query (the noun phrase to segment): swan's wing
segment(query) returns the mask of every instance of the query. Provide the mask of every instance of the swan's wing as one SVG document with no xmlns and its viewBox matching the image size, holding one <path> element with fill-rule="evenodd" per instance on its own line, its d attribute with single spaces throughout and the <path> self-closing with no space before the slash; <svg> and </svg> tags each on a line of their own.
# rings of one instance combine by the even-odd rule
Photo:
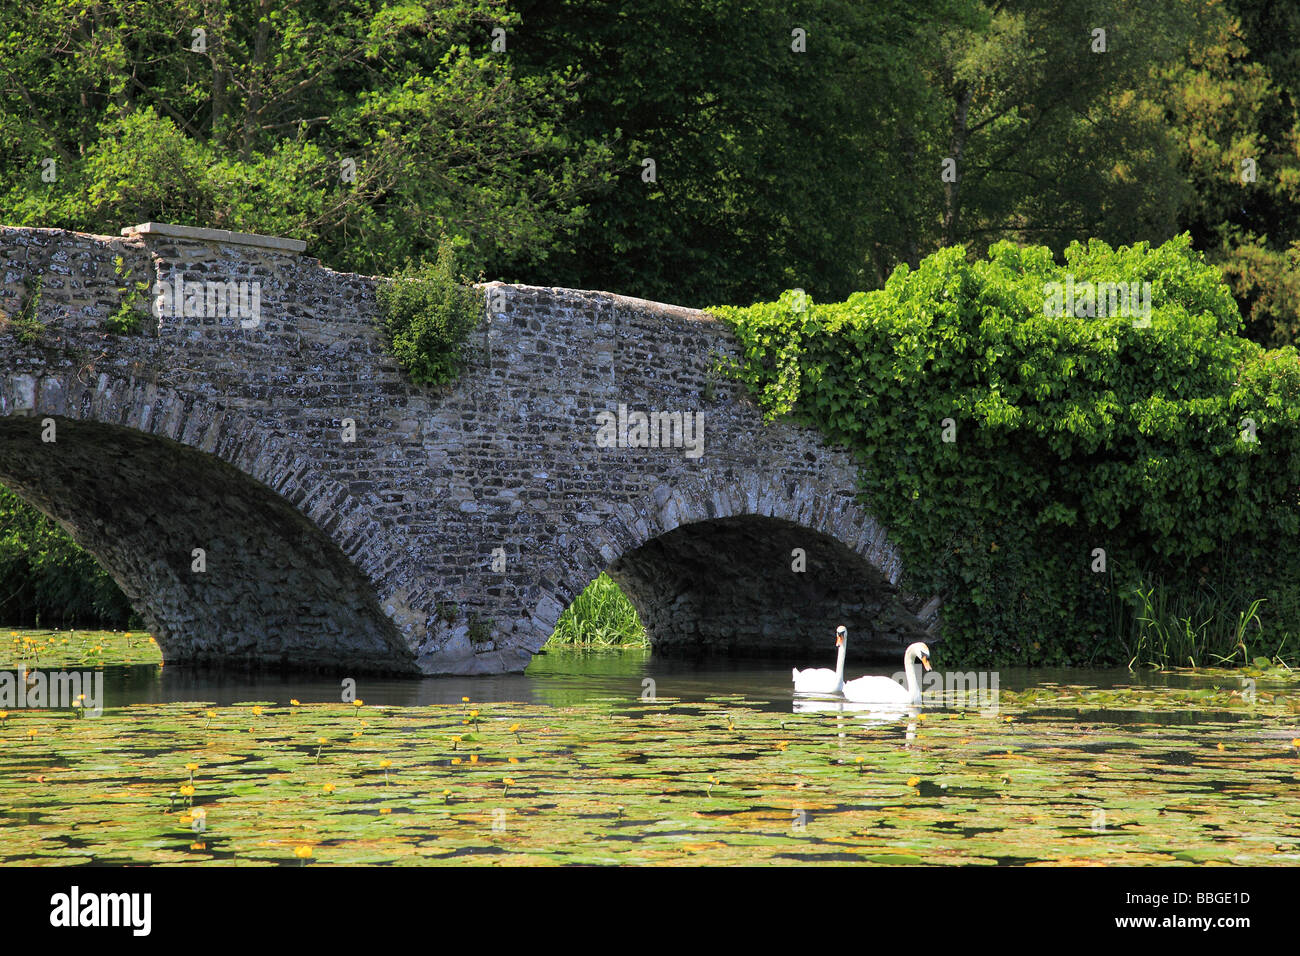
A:
<svg viewBox="0 0 1300 956">
<path fill-rule="evenodd" d="M 845 683 L 843 689 L 844 696 L 850 700 L 862 702 L 893 702 L 906 701 L 908 692 L 895 681 L 886 677 L 869 675 Z"/>
<path fill-rule="evenodd" d="M 794 669 L 793 676 L 795 681 L 819 681 L 828 679 L 833 681 L 835 678 L 835 672 L 824 668 L 811 668 L 801 671 Z"/>
<path fill-rule="evenodd" d="M 795 671 L 794 683 L 796 691 L 810 693 L 837 693 L 840 686 L 835 672 L 824 668 L 808 669 L 801 672 Z"/>
</svg>

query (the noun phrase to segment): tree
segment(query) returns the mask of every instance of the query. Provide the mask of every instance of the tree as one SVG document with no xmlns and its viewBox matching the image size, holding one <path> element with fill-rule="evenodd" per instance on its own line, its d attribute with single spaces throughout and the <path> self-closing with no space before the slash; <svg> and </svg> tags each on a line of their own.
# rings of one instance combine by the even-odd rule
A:
<svg viewBox="0 0 1300 956">
<path fill-rule="evenodd" d="M 1210 6 L 1209 40 L 1189 48 L 1185 60 L 1165 73 L 1167 115 L 1180 149 L 1180 167 L 1190 187 L 1180 218 L 1197 243 L 1224 272 L 1245 318 L 1247 335 L 1270 346 L 1295 342 L 1300 334 L 1300 113 L 1300 62 L 1292 39 L 1300 29 L 1300 9 L 1291 6 L 1239 0 L 1228 7 Z"/>
<path fill-rule="evenodd" d="M 307 240 L 323 259 L 336 267 L 382 273 L 435 249 L 443 232 L 453 235 L 479 265 L 503 247 L 544 249 L 584 215 L 580 197 L 602 179 L 600 146 L 561 151 L 554 124 L 572 95 L 567 77 L 553 73 L 516 77 L 508 56 L 492 50 L 492 30 L 517 22 L 501 0 L 430 0 L 400 4 L 361 0 L 273 6 L 266 0 L 225 2 L 109 0 L 87 4 L 58 0 L 36 6 L 0 0 L 0 16 L 13 25 L 0 41 L 0 152 L 9 159 L 0 171 L 0 213 L 6 221 L 98 231 L 149 219 L 293 236 Z"/>
<path fill-rule="evenodd" d="M 646 15 L 617 0 L 524 1 L 515 49 L 521 65 L 542 75 L 572 71 L 583 78 L 579 96 L 562 123 L 571 142 L 612 141 L 619 171 L 612 185 L 590 202 L 590 215 L 576 230 L 570 247 L 541 264 L 516 259 L 515 270 L 538 281 L 601 288 L 693 305 L 768 297 L 794 284 L 821 295 L 842 295 L 877 281 L 866 256 L 873 245 L 903 245 L 913 220 L 908 132 L 916 127 L 924 101 L 911 57 L 928 20 L 946 18 L 957 5 L 949 0 L 871 3 L 819 0 L 794 10 L 773 0 L 666 0 Z"/>
</svg>

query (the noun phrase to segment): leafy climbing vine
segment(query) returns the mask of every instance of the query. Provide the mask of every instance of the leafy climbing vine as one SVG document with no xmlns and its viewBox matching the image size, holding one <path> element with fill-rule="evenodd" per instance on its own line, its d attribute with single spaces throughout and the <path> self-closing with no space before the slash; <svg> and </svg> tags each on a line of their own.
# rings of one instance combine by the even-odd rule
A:
<svg viewBox="0 0 1300 956">
<path fill-rule="evenodd" d="M 1269 351 L 1237 335 L 1242 319 L 1220 275 L 1180 236 L 1156 248 L 1072 244 L 1059 265 L 1047 248 L 998 243 L 979 261 L 952 247 L 933 254 L 913 270 L 900 265 L 881 290 L 853 295 L 845 302 L 813 305 L 796 289 L 773 303 L 711 309 L 734 329 L 743 354 L 729 372 L 747 386 L 769 420 L 787 414 L 855 454 L 868 507 L 886 523 L 905 560 L 910 588 L 920 593 L 943 593 L 946 648 L 959 660 L 975 663 L 1124 663 L 1135 624 L 1132 612 L 1117 623 L 1115 590 L 1127 600 L 1142 582 L 1167 589 L 1177 598 L 1212 590 L 1232 620 L 1262 597 L 1260 617 L 1293 655 L 1300 624 L 1300 361 L 1293 347 Z M 1069 314 L 1054 314 L 1048 289 L 1102 282 L 1149 283 L 1149 314 L 1116 314 L 1080 304 Z"/>
</svg>

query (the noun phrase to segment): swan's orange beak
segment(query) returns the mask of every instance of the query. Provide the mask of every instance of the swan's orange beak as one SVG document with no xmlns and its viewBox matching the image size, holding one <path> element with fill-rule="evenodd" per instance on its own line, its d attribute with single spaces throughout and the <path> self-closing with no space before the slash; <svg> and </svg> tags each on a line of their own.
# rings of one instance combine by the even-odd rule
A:
<svg viewBox="0 0 1300 956">
<path fill-rule="evenodd" d="M 928 656 L 923 655 L 921 658 L 924 670 L 928 671 L 932 669 L 930 661 Z"/>
<path fill-rule="evenodd" d="M 843 645 L 844 639 L 843 635 L 837 632 L 836 639 L 836 647 L 839 647 Z"/>
</svg>

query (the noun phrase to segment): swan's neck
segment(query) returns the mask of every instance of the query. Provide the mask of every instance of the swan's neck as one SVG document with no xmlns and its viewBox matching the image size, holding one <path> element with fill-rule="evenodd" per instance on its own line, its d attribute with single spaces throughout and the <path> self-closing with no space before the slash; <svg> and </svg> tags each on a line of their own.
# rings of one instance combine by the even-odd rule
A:
<svg viewBox="0 0 1300 956">
<path fill-rule="evenodd" d="M 846 655 L 847 638 L 840 643 L 838 648 L 836 674 L 836 679 L 839 683 L 843 681 Z"/>
<path fill-rule="evenodd" d="M 915 675 L 915 668 L 917 664 L 917 659 L 915 654 L 909 650 L 905 655 L 904 666 L 908 693 L 911 701 L 915 702 L 921 700 L 922 694 Z"/>
</svg>

